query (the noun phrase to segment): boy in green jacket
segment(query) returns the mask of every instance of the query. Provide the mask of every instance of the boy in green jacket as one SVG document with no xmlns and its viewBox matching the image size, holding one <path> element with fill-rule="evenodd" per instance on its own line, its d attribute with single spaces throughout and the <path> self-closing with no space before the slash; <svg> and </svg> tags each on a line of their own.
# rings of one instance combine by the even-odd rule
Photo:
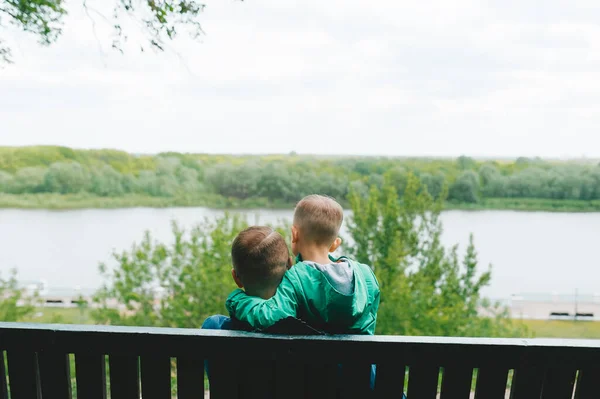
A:
<svg viewBox="0 0 600 399">
<path fill-rule="evenodd" d="M 233 279 L 238 286 L 245 289 L 248 295 L 258 298 L 269 299 L 274 295 L 286 272 L 292 266 L 292 260 L 289 255 L 289 249 L 283 237 L 269 226 L 252 226 L 240 232 L 233 241 L 231 251 L 233 267 L 231 271 Z M 206 319 L 202 326 L 203 329 L 244 330 L 253 331 L 254 327 L 234 318 L 232 319 L 223 315 L 214 315 Z"/>
<path fill-rule="evenodd" d="M 346 257 L 335 258 L 330 255 L 342 244 L 338 235 L 343 219 L 343 209 L 336 201 L 328 197 L 317 195 L 310 195 L 300 201 L 295 210 L 292 229 L 292 251 L 296 258 L 297 263 L 286 272 L 275 292 L 257 296 L 239 289 L 230 294 L 226 302 L 226 306 L 232 318 L 248 323 L 254 329 L 263 330 L 288 317 L 294 317 L 304 321 L 314 328 L 330 333 L 345 334 L 374 334 L 380 297 L 379 285 L 371 268 Z"/>
</svg>

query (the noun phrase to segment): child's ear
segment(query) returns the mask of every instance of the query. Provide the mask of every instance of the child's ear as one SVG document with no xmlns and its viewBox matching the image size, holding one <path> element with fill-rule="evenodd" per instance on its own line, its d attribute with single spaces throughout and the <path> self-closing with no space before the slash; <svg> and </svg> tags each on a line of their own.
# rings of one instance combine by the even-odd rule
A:
<svg viewBox="0 0 600 399">
<path fill-rule="evenodd" d="M 342 241 L 340 237 L 337 237 L 330 247 L 329 250 L 330 253 L 332 253 L 336 251 L 340 245 L 341 245 Z"/>
<path fill-rule="evenodd" d="M 234 268 L 233 270 L 233 267 L 231 271 L 233 279 L 239 288 L 243 288 L 244 287 L 242 282 L 238 275 L 237 274 Z"/>
<path fill-rule="evenodd" d="M 291 242 L 294 243 L 298 242 L 298 230 L 296 226 L 292 225 L 291 232 Z"/>
<path fill-rule="evenodd" d="M 288 271 L 291 267 L 292 267 L 294 263 L 293 264 L 293 259 L 290 255 L 290 257 L 288 257 L 288 261 L 286 267 Z"/>
</svg>

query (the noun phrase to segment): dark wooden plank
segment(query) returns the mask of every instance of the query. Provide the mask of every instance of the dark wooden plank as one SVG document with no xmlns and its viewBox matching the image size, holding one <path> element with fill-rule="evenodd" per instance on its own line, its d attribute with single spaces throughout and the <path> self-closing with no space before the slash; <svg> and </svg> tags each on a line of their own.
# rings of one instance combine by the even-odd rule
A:
<svg viewBox="0 0 600 399">
<path fill-rule="evenodd" d="M 574 386 L 577 370 L 569 367 L 553 367 L 547 369 L 545 374 L 541 399 L 553 399 L 572 398 Z"/>
<path fill-rule="evenodd" d="M 462 364 L 457 364 L 444 367 L 441 388 L 441 399 L 469 399 L 471 390 L 473 375 L 473 367 Z"/>
<path fill-rule="evenodd" d="M 141 355 L 141 377 L 142 397 L 145 399 L 171 399 L 171 360 L 169 356 Z"/>
<path fill-rule="evenodd" d="M 566 353 L 571 353 L 570 345 L 577 345 L 580 351 L 586 348 L 600 350 L 600 343 L 588 342 L 584 344 L 566 341 L 505 340 L 501 341 L 471 338 L 365 336 L 361 337 L 349 336 L 300 336 L 290 340 L 290 336 L 269 335 L 258 338 L 255 334 L 232 331 L 109 326 L 60 326 L 54 325 L 50 328 L 41 325 L 0 323 L 0 344 L 4 349 L 33 348 L 51 344 L 54 349 L 69 353 L 83 352 L 133 354 L 149 353 L 176 356 L 189 354 L 191 348 L 202 348 L 203 355 L 208 358 L 221 356 L 225 353 L 242 353 L 249 358 L 264 358 L 275 353 L 274 347 L 290 349 L 302 363 L 318 358 L 343 359 L 349 353 L 347 348 L 360 347 L 360 351 L 347 359 L 381 362 L 393 361 L 400 356 L 405 364 L 419 363 L 425 358 L 436 358 L 439 365 L 456 360 L 456 354 L 460 353 L 461 359 L 476 365 L 475 359 L 492 359 L 501 354 L 503 358 L 515 358 L 528 344 L 543 348 L 558 347 L 565 348 Z"/>
<path fill-rule="evenodd" d="M 439 372 L 439 366 L 435 365 L 418 365 L 418 366 L 409 366 L 408 389 L 407 396 L 410 398 L 428 399 L 429 398 L 435 399 L 437 395 Z"/>
<path fill-rule="evenodd" d="M 600 351 L 600 342 L 589 341 L 508 339 L 504 340 L 470 338 L 362 336 L 332 336 L 294 337 L 273 335 L 258 337 L 254 334 L 231 331 L 221 331 L 173 329 L 158 329 L 138 327 L 103 326 L 45 326 L 41 325 L 0 323 L 0 345 L 4 350 L 21 348 L 35 350 L 51 345 L 54 349 L 69 353 L 81 352 L 134 354 L 149 353 L 177 356 L 190 354 L 190 348 L 201 348 L 207 358 L 221 356 L 225 353 L 242 353 L 249 358 L 262 358 L 276 354 L 283 348 L 293 351 L 295 357 L 303 363 L 318 358 L 374 361 L 378 363 L 391 362 L 401 357 L 403 364 L 419 364 L 425 359 L 435 358 L 438 365 L 444 365 L 456 360 L 458 352 L 461 360 L 474 365 L 484 365 L 497 359 L 503 364 L 512 368 L 521 365 L 520 359 L 525 352 L 559 353 L 578 367 L 584 367 L 582 360 Z M 348 351 L 352 348 L 359 348 L 358 352 Z"/>
<path fill-rule="evenodd" d="M 475 399 L 504 399 L 506 394 L 508 374 L 508 368 L 502 367 L 487 366 L 478 368 L 475 395 Z"/>
<path fill-rule="evenodd" d="M 538 398 L 541 396 L 544 376 L 544 370 L 540 366 L 530 365 L 525 365 L 518 368 L 514 371 L 511 388 L 510 399 L 523 399 Z"/>
<path fill-rule="evenodd" d="M 177 387 L 178 399 L 196 399 L 201 398 L 205 389 L 204 382 L 204 360 L 196 357 L 188 357 L 182 356 L 177 358 Z"/>
<path fill-rule="evenodd" d="M 274 397 L 275 386 L 274 373 L 274 362 L 266 360 L 242 359 L 238 369 L 239 399 L 269 398 Z"/>
<path fill-rule="evenodd" d="M 575 397 L 575 399 L 595 399 L 600 398 L 600 367 L 591 367 L 580 370 L 577 379 Z"/>
<path fill-rule="evenodd" d="M 110 354 L 109 359 L 110 389 L 111 399 L 139 399 L 140 395 L 139 374 L 139 368 L 138 357 L 134 356 L 130 356 Z"/>
<path fill-rule="evenodd" d="M 304 396 L 317 399 L 335 398 L 338 393 L 338 389 L 340 381 L 340 377 L 341 369 L 339 365 L 335 364 L 313 364 L 304 364 L 304 375 L 305 389 Z"/>
<path fill-rule="evenodd" d="M 371 394 L 370 384 L 371 370 L 371 365 L 358 362 L 354 363 L 346 363 L 341 366 L 341 379 L 339 383 L 340 391 L 341 398 L 368 398 Z"/>
<path fill-rule="evenodd" d="M 41 394 L 39 388 L 39 379 L 37 363 L 37 357 L 35 352 L 16 350 L 8 350 L 7 353 L 9 379 L 11 399 L 25 399 L 40 398 Z"/>
<path fill-rule="evenodd" d="M 52 351 L 39 351 L 38 357 L 40 377 L 42 397 L 56 399 L 71 399 L 71 394 L 70 362 L 68 354 Z"/>
<path fill-rule="evenodd" d="M 275 397 L 278 398 L 301 399 L 305 398 L 305 388 L 308 388 L 305 383 L 305 365 L 292 359 L 278 359 L 275 364 Z M 310 397 L 308 394 L 306 397 Z"/>
<path fill-rule="evenodd" d="M 216 359 L 209 359 L 207 369 L 209 376 L 209 381 L 210 399 L 219 399 L 238 398 L 239 394 L 239 379 L 238 372 L 240 359 L 228 358 L 225 359 L 223 357 Z"/>
<path fill-rule="evenodd" d="M 77 390 L 77 399 L 106 399 L 106 363 L 105 356 L 101 354 L 75 353 L 76 384 Z"/>
<path fill-rule="evenodd" d="M 8 399 L 8 394 L 7 375 L 6 371 L 7 371 L 5 364 L 5 352 L 1 350 L 0 351 L 0 398 L 3 399 Z"/>
<path fill-rule="evenodd" d="M 404 388 L 406 369 L 405 365 L 401 362 L 393 362 L 389 363 L 379 363 L 376 368 L 375 391 L 375 397 L 383 399 L 390 398 L 401 398 Z"/>
</svg>

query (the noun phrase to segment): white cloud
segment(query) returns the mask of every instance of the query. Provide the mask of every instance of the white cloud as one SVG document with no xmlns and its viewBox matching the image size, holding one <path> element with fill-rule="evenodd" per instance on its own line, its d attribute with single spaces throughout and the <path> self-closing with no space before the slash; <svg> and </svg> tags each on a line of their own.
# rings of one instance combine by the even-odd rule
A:
<svg viewBox="0 0 600 399">
<path fill-rule="evenodd" d="M 156 152 L 166 150 L 213 152 L 286 152 L 449 155 L 461 154 L 509 156 L 528 155 L 559 156 L 600 155 L 600 137 L 595 131 L 600 122 L 600 7 L 593 1 L 572 2 L 553 0 L 544 3 L 544 7 L 514 0 L 485 3 L 473 0 L 415 2 L 411 1 L 305 0 L 208 1 L 203 27 L 207 34 L 197 43 L 183 35 L 163 53 L 138 53 L 140 35 L 129 26 L 131 40 L 124 56 L 110 50 L 110 27 L 95 14 L 96 30 L 75 0 L 68 5 L 73 7 L 63 37 L 51 48 L 40 48 L 30 36 L 10 32 L 17 42 L 16 64 L 0 69 L 0 145 L 52 143 L 82 147 L 115 147 L 137 152 Z M 108 3 L 96 0 L 95 7 Z"/>
</svg>

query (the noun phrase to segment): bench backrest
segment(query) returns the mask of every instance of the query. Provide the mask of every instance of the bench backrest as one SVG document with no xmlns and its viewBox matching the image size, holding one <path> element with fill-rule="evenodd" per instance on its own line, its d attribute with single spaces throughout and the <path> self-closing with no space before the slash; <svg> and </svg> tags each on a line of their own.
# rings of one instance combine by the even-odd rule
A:
<svg viewBox="0 0 600 399">
<path fill-rule="evenodd" d="M 408 399 L 435 398 L 439 391 L 442 399 L 469 398 L 473 388 L 478 399 L 504 398 L 509 389 L 511 399 L 550 398 L 578 398 L 600 398 L 600 341 L 507 339 L 370 336 L 272 336 L 239 332 L 98 326 L 85 326 L 0 323 L 0 350 L 6 360 L 0 362 L 0 398 L 23 399 L 65 399 L 75 397 L 79 399 L 105 399 L 108 390 L 112 399 L 159 398 L 200 399 L 205 389 L 204 361 L 210 358 L 218 378 L 211 388 L 211 398 L 257 397 L 256 390 L 268 386 L 273 398 L 368 397 L 369 365 L 377 364 L 375 397 L 400 398 L 406 386 Z M 345 377 L 340 379 L 338 367 L 342 363 Z M 219 360 L 227 370 L 219 374 Z"/>
</svg>

